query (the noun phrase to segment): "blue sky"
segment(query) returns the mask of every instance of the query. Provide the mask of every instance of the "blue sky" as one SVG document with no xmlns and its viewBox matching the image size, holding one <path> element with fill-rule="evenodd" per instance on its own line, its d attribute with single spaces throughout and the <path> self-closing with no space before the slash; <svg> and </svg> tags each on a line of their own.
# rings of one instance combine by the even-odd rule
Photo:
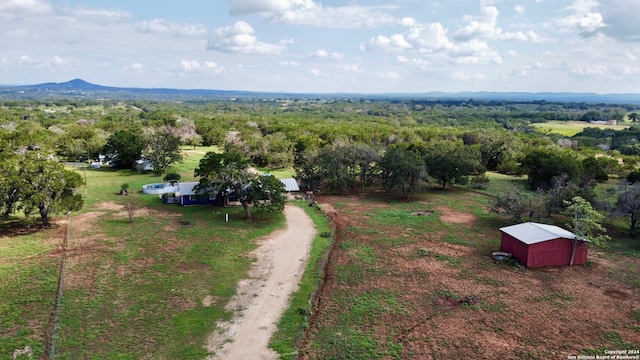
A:
<svg viewBox="0 0 640 360">
<path fill-rule="evenodd" d="M 194 88 L 283 92 L 412 93 L 435 91 L 491 91 L 640 93 L 640 0 L 452 0 L 434 1 L 412 0 L 165 0 L 66 0 L 0 0 L 0 84 L 31 84 L 54 81 L 61 82 L 77 78 L 107 86 Z"/>
</svg>

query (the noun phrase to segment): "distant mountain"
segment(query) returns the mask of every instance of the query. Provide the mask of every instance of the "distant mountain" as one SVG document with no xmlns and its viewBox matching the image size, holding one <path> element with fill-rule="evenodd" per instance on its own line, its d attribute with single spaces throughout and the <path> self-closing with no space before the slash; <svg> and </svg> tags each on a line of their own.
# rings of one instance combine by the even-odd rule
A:
<svg viewBox="0 0 640 360">
<path fill-rule="evenodd" d="M 0 99 L 14 99 L 91 98 L 126 99 L 171 100 L 203 99 L 244 98 L 260 98 L 266 96 L 273 97 L 273 94 L 242 91 L 208 90 L 192 89 L 188 90 L 161 88 L 133 88 L 111 87 L 94 84 L 81 79 L 76 79 L 66 82 L 58 83 L 52 82 L 33 85 L 7 86 L 0 86 Z"/>
<path fill-rule="evenodd" d="M 71 90 L 94 91 L 113 91 L 119 88 L 115 88 L 109 87 L 93 84 L 81 79 L 74 79 L 68 82 L 58 83 L 46 83 L 34 85 L 26 86 L 20 86 L 23 88 L 39 89 L 44 91 L 48 90 L 52 91 L 59 90 Z"/>
<path fill-rule="evenodd" d="M 449 93 L 445 92 L 411 93 L 367 94 L 349 93 L 336 93 L 332 94 L 322 93 L 292 93 L 258 92 L 226 90 L 191 89 L 187 90 L 163 88 L 133 88 L 111 87 L 93 84 L 81 79 L 74 79 L 68 82 L 58 83 L 53 82 L 33 85 L 13 86 L 0 86 L 0 99 L 39 99 L 68 98 L 125 99 L 139 99 L 169 101 L 227 99 L 384 99 L 425 101 L 434 100 L 454 100 L 495 101 L 547 101 L 570 102 L 610 103 L 640 104 L 640 94 L 606 94 L 584 93 L 546 92 L 535 93 L 525 92 L 469 92 Z"/>
</svg>

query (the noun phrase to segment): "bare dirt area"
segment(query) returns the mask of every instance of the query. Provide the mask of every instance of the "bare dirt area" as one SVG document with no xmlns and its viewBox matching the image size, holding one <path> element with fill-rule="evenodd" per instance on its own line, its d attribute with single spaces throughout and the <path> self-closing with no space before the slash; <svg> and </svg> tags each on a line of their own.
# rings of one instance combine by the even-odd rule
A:
<svg viewBox="0 0 640 360">
<path fill-rule="evenodd" d="M 332 252 L 314 321 L 308 332 L 300 355 L 301 359 L 346 358 L 416 359 L 563 359 L 571 355 L 605 355 L 603 350 L 615 350 L 640 346 L 640 288 L 637 282 L 640 259 L 632 257 L 615 257 L 591 250 L 587 266 L 531 269 L 495 261 L 488 255 L 499 248 L 499 227 L 504 225 L 496 218 L 475 218 L 482 205 L 474 205 L 473 194 L 468 194 L 453 208 L 446 195 L 371 210 L 370 204 L 357 197 L 322 197 L 319 204 L 336 223 L 336 245 Z M 397 216 L 397 223 L 380 225 L 385 216 Z"/>
<path fill-rule="evenodd" d="M 286 206 L 285 211 L 287 222 L 287 228 L 274 233 L 261 241 L 259 247 L 252 254 L 256 259 L 248 278 L 238 284 L 237 295 L 233 297 L 227 306 L 227 310 L 237 313 L 231 321 L 217 324 L 216 331 L 210 336 L 207 347 L 209 351 L 215 354 L 211 359 L 277 359 L 279 355 L 267 347 L 270 338 L 281 315 L 287 307 L 289 295 L 297 289 L 300 278 L 305 268 L 315 231 L 313 222 L 303 210 L 294 206 Z"/>
</svg>

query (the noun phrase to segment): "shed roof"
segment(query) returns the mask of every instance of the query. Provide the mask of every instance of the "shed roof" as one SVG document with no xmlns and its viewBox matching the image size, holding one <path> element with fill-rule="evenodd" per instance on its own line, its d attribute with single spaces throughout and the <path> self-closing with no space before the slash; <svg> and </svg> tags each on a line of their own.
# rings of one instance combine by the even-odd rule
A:
<svg viewBox="0 0 640 360">
<path fill-rule="evenodd" d="M 287 178 L 285 179 L 280 179 L 280 180 L 285 186 L 285 191 L 289 192 L 290 191 L 300 191 L 299 187 L 296 180 L 292 178 Z"/>
<path fill-rule="evenodd" d="M 557 226 L 530 222 L 529 222 L 519 224 L 506 227 L 500 228 L 501 231 L 529 245 L 560 238 L 570 239 L 571 240 L 576 239 L 576 235 L 571 232 Z"/>
</svg>

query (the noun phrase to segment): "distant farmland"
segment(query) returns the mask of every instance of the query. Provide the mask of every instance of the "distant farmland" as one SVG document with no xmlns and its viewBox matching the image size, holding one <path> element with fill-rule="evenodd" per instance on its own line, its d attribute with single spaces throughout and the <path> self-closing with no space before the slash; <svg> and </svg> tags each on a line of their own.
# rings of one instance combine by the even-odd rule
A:
<svg viewBox="0 0 640 360">
<path fill-rule="evenodd" d="M 553 121 L 549 122 L 532 124 L 533 127 L 543 132 L 560 134 L 566 136 L 572 136 L 578 134 L 586 128 L 595 128 L 606 129 L 621 130 L 629 128 L 628 124 L 611 125 L 595 124 L 579 121 Z"/>
</svg>

